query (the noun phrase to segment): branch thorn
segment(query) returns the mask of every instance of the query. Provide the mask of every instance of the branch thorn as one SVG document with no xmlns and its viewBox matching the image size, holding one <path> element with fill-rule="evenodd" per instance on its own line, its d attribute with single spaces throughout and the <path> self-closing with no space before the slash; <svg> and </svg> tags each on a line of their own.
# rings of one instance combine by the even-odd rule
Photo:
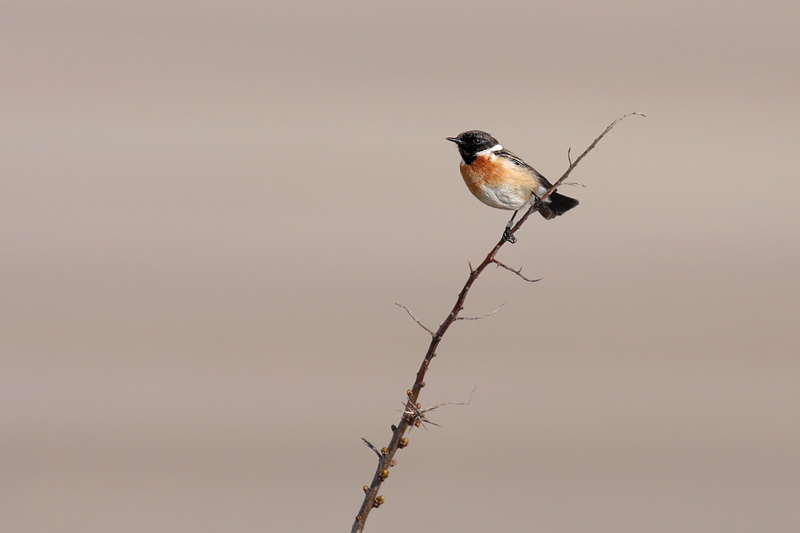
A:
<svg viewBox="0 0 800 533">
<path fill-rule="evenodd" d="M 492 262 L 496 264 L 499 267 L 501 267 L 517 275 L 527 282 L 536 282 L 541 280 L 543 278 L 534 279 L 530 279 L 525 276 L 521 274 L 521 266 L 517 271 L 512 268 L 495 259 L 492 259 Z"/>
<path fill-rule="evenodd" d="M 380 451 L 371 443 L 362 437 L 362 441 L 371 449 L 377 454 L 379 458 L 382 458 L 382 455 Z"/>
</svg>

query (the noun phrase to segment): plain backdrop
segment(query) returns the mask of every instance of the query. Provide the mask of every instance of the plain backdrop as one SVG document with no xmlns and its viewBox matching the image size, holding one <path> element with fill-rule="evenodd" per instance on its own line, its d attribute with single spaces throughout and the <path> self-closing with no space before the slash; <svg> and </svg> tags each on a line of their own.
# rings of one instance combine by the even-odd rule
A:
<svg viewBox="0 0 800 533">
<path fill-rule="evenodd" d="M 648 115 L 626 119 L 581 163 L 562 192 L 580 199 L 580 207 L 553 221 L 531 218 L 499 259 L 541 282 L 529 284 L 504 270 L 488 269 L 469 295 L 465 316 L 503 310 L 482 320 L 456 323 L 442 342 L 421 398 L 424 407 L 472 398 L 470 405 L 442 407 L 430 415 L 441 427 L 414 430 L 382 492 L 387 503 L 369 517 L 369 532 L 795 532 L 800 530 L 800 170 L 797 147 L 800 142 L 800 4 L 796 0 L 751 2 L 735 0 L 477 2 L 23 1 L 0 3 L 0 527 L 3 532 L 348 532 L 375 468 L 375 457 L 360 438 L 385 446 L 429 340 L 395 303 L 406 305 L 429 328 L 445 319 L 469 271 L 495 244 L 509 215 L 476 202 L 460 179 L 457 150 L 444 137 L 483 128 L 552 179 L 614 119 L 630 111 Z"/>
</svg>

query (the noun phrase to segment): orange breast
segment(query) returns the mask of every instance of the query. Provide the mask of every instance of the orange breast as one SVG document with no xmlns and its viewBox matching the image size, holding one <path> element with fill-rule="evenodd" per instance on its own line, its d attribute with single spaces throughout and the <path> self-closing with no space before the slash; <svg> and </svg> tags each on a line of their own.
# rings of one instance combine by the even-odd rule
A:
<svg viewBox="0 0 800 533">
<path fill-rule="evenodd" d="M 534 178 L 522 168 L 495 155 L 490 154 L 479 156 L 471 165 L 461 164 L 460 170 L 463 178 L 471 193 L 480 200 L 488 205 L 503 209 L 518 209 L 528 201 L 536 185 Z"/>
</svg>

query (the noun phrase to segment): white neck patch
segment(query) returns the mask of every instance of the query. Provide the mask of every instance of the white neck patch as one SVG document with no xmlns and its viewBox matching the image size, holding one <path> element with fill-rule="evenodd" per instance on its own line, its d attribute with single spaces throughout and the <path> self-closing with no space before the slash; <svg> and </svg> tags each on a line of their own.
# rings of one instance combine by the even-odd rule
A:
<svg viewBox="0 0 800 533">
<path fill-rule="evenodd" d="M 481 151 L 476 153 L 476 156 L 487 155 L 491 153 L 503 150 L 503 146 L 498 143 L 492 147 Z"/>
</svg>

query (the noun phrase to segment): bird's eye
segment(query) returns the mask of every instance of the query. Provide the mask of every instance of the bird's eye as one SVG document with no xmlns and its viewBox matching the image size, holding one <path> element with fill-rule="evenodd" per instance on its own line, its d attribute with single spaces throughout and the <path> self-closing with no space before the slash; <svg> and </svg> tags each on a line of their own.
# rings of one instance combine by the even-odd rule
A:
<svg viewBox="0 0 800 533">
<path fill-rule="evenodd" d="M 473 138 L 472 141 L 473 144 L 476 145 L 480 144 L 480 142 L 481 142 L 479 138 Z"/>
</svg>

